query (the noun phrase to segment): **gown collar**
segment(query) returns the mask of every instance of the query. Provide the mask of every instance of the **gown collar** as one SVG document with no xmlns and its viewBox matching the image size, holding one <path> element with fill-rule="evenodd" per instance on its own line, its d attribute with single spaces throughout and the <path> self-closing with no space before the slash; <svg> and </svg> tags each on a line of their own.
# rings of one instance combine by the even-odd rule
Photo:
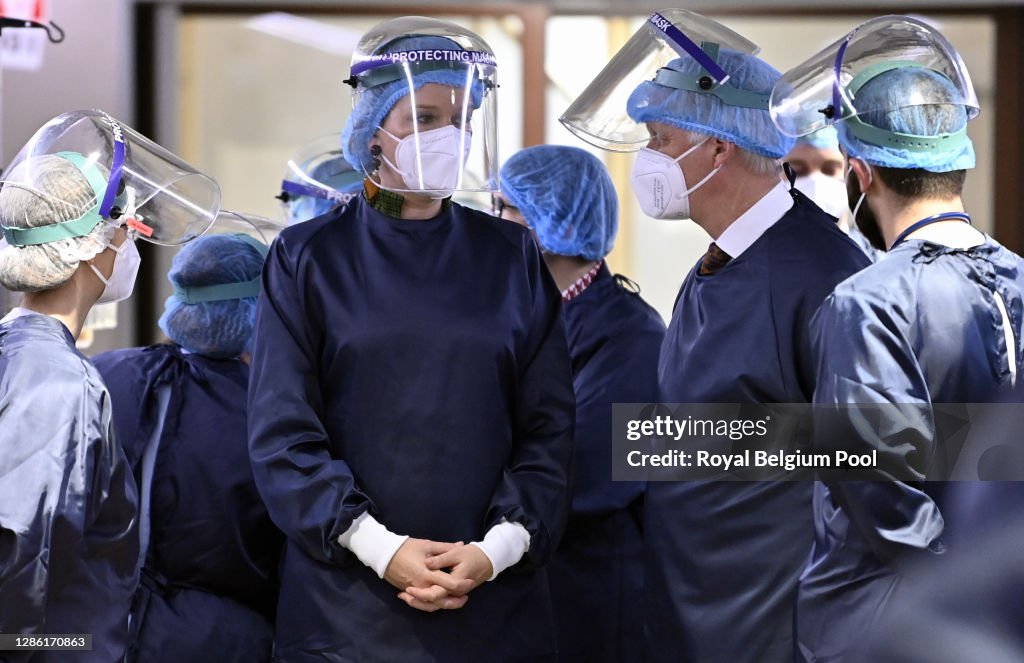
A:
<svg viewBox="0 0 1024 663">
<path fill-rule="evenodd" d="M 582 294 L 591 284 L 603 265 L 603 260 L 598 260 L 590 270 L 578 279 L 568 288 L 562 291 L 561 294 L 563 305 Z"/>
<path fill-rule="evenodd" d="M 793 207 L 794 201 L 786 186 L 780 182 L 725 229 L 715 241 L 718 247 L 727 253 L 734 259 L 739 257 L 746 250 Z"/>
</svg>

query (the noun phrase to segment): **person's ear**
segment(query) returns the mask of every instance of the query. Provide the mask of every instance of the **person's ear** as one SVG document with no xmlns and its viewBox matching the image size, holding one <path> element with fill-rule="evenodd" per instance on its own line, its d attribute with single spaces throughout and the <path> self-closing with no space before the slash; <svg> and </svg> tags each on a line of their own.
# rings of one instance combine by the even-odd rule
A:
<svg viewBox="0 0 1024 663">
<path fill-rule="evenodd" d="M 854 176 L 857 177 L 860 191 L 867 193 L 870 189 L 874 182 L 873 172 L 869 165 L 857 157 L 848 158 L 848 162 Z"/>
<path fill-rule="evenodd" d="M 714 163 L 714 168 L 720 168 L 733 158 L 736 153 L 737 148 L 735 144 L 718 138 L 711 138 L 708 142 L 711 144 Z"/>
</svg>

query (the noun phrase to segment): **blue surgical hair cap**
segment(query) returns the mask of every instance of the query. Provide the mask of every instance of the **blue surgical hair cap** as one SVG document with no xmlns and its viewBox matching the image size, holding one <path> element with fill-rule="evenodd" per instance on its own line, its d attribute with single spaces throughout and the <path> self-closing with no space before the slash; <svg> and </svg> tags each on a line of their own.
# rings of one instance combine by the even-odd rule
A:
<svg viewBox="0 0 1024 663">
<path fill-rule="evenodd" d="M 363 90 L 346 122 L 342 135 L 342 148 L 346 159 L 357 171 L 370 173 L 375 169 L 372 156 L 369 151 L 369 145 L 373 136 L 397 102 L 409 94 L 408 81 L 403 78 Z M 449 50 L 464 50 L 458 43 L 445 37 L 433 36 L 411 35 L 394 40 L 380 49 L 377 54 L 436 49 Z M 462 66 L 450 69 L 432 69 L 412 74 L 413 88 L 417 90 L 428 84 L 439 84 L 462 90 L 467 86 L 467 69 Z M 471 106 L 474 110 L 482 104 L 484 93 L 483 84 L 474 74 L 471 84 Z"/>
<path fill-rule="evenodd" d="M 887 131 L 926 137 L 955 133 L 964 129 L 969 118 L 961 96 L 951 81 L 939 72 L 921 67 L 900 67 L 885 71 L 864 83 L 856 92 L 857 107 L 867 108 L 892 109 L 864 112 L 857 117 L 864 123 Z M 893 145 L 882 146 L 870 143 L 854 134 L 846 120 L 836 124 L 840 141 L 850 157 L 855 157 L 875 166 L 904 169 L 922 169 L 932 172 L 946 172 L 971 169 L 976 163 L 974 148 L 969 138 L 953 142 L 949 148 L 935 147 L 925 150 L 904 149 Z M 934 103 L 906 106 L 907 102 L 915 97 L 934 100 Z"/>
<path fill-rule="evenodd" d="M 781 158 L 792 148 L 794 141 L 781 133 L 773 123 L 768 109 L 767 100 L 775 83 L 781 76 L 780 72 L 755 56 L 724 47 L 719 52 L 716 61 L 731 76 L 725 84 L 740 90 L 765 96 L 764 108 L 753 108 L 729 105 L 713 94 L 669 87 L 653 81 L 645 81 L 634 90 L 627 101 L 627 113 L 635 122 L 658 122 L 725 140 L 753 153 L 772 158 Z M 667 69 L 686 74 L 700 75 L 704 70 L 692 57 L 677 58 L 669 63 Z"/>
<path fill-rule="evenodd" d="M 165 310 L 158 322 L 159 326 L 170 339 L 190 352 L 218 358 L 234 358 L 248 349 L 253 331 L 256 302 L 256 297 L 189 304 L 173 294 L 165 301 Z M 258 278 L 265 258 L 250 239 L 236 234 L 216 234 L 202 236 L 186 244 L 173 259 L 168 278 L 171 283 L 181 289 L 244 282 Z"/>
<path fill-rule="evenodd" d="M 582 149 L 568 146 L 542 145 L 521 150 L 508 159 L 501 170 L 501 192 L 520 210 L 537 237 L 543 249 L 551 253 L 567 256 L 578 256 L 588 260 L 601 260 L 612 250 L 618 227 L 618 199 L 612 180 L 601 160 Z"/>
<path fill-rule="evenodd" d="M 838 136 L 834 127 L 828 126 L 805 136 L 799 137 L 796 141 L 796 145 L 807 145 L 814 148 L 821 149 L 828 149 L 839 150 L 839 144 Z"/>
</svg>

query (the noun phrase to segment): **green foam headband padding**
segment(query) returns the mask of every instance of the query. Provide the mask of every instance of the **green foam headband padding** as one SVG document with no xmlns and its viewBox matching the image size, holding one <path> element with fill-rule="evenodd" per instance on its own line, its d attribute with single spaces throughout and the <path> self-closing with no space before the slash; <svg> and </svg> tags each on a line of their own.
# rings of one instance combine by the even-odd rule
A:
<svg viewBox="0 0 1024 663">
<path fill-rule="evenodd" d="M 205 286 L 182 287 L 174 285 L 174 294 L 186 304 L 192 304 L 243 299 L 258 296 L 261 289 L 261 278 L 259 275 L 250 280 Z M 240 233 L 234 235 L 245 241 L 255 248 L 265 259 L 268 253 L 268 247 L 258 240 L 248 235 Z"/>
<path fill-rule="evenodd" d="M 969 141 L 966 125 L 958 131 L 930 136 L 903 133 L 880 128 L 865 122 L 854 115 L 844 119 L 851 134 L 867 143 L 878 146 L 917 152 L 925 152 L 937 150 L 949 151 L 962 149 Z M 860 72 L 846 85 L 847 92 L 855 97 L 860 88 L 869 81 L 886 72 L 906 68 L 928 69 L 918 63 L 910 61 L 890 61 L 873 64 Z"/>
<path fill-rule="evenodd" d="M 77 218 L 67 221 L 30 228 L 2 228 L 4 237 L 10 245 L 21 247 L 45 244 L 66 239 L 70 239 L 87 235 L 104 219 L 98 213 L 108 182 L 100 173 L 95 163 L 77 152 L 64 151 L 55 154 L 73 164 L 87 180 L 94 193 L 95 204 Z"/>
</svg>

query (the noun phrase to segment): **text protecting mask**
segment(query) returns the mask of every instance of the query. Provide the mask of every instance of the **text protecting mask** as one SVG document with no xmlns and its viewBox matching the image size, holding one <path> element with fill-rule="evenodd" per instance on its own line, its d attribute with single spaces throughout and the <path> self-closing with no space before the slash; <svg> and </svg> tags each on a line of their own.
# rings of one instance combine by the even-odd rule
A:
<svg viewBox="0 0 1024 663">
<path fill-rule="evenodd" d="M 720 170 L 721 166 L 712 170 L 709 174 L 692 187 L 687 188 L 684 175 L 678 163 L 706 142 L 706 138 L 687 150 L 678 157 L 673 158 L 655 150 L 645 147 L 640 150 L 634 163 L 631 176 L 634 192 L 639 204 L 646 215 L 659 219 L 690 219 L 689 195 L 703 185 Z"/>
</svg>

